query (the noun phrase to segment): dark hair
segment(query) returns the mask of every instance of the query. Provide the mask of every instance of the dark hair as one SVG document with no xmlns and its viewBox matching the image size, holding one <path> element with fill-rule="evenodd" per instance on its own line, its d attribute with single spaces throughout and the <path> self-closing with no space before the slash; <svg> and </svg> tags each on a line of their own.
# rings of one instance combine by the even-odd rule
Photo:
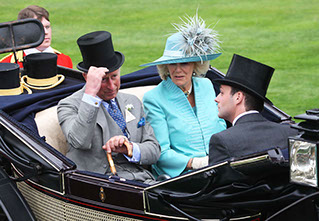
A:
<svg viewBox="0 0 319 221">
<path fill-rule="evenodd" d="M 244 94 L 245 98 L 245 107 L 246 111 L 252 110 L 256 110 L 260 112 L 263 110 L 264 106 L 264 101 L 262 99 L 258 98 L 255 96 L 251 95 L 251 94 L 246 92 L 242 90 L 231 86 L 231 95 L 233 95 L 237 92 L 240 91 Z"/>
<path fill-rule="evenodd" d="M 49 12 L 45 9 L 39 6 L 35 5 L 31 5 L 21 10 L 18 15 L 18 19 L 34 18 L 35 17 L 39 20 L 40 20 L 41 22 L 42 18 L 44 18 L 49 21 Z"/>
</svg>

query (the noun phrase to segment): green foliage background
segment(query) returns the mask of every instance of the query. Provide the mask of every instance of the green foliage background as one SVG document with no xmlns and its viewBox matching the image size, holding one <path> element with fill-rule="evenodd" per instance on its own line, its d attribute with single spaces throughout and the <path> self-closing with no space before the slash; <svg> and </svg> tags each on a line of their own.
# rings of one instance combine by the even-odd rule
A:
<svg viewBox="0 0 319 221">
<path fill-rule="evenodd" d="M 207 25 L 214 26 L 221 36 L 223 52 L 222 56 L 210 63 L 222 72 L 226 73 L 233 54 L 236 53 L 250 58 L 271 66 L 276 69 L 268 90 L 267 96 L 279 108 L 292 116 L 303 113 L 306 109 L 319 108 L 319 0 L 261 0 L 257 1 L 247 0 L 182 0 L 76 0 L 62 0 L 40 1 L 30 0 L 26 1 L 16 0 L 7 1 L 1 0 L 0 15 L 0 23 L 15 20 L 19 11 L 30 4 L 37 4 L 49 10 L 53 33 L 52 46 L 66 54 L 72 58 L 74 66 L 82 60 L 76 41 L 78 37 L 89 32 L 100 30 L 106 30 L 111 32 L 115 49 L 125 54 L 126 60 L 120 73 L 125 74 L 140 69 L 139 65 L 159 58 L 162 54 L 167 36 L 175 31 L 171 23 L 181 23 L 179 18 L 188 15 L 193 16 L 198 8 L 198 14 L 205 20 Z"/>
</svg>

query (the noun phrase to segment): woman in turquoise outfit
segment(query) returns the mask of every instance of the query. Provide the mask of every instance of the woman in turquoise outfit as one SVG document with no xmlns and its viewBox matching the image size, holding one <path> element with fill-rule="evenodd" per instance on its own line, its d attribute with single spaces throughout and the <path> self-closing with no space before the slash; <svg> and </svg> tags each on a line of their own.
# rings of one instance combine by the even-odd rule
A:
<svg viewBox="0 0 319 221">
<path fill-rule="evenodd" d="M 186 22 L 181 25 L 175 25 L 178 32 L 170 36 L 167 40 L 163 56 L 155 61 L 141 66 L 148 66 L 157 65 L 158 71 L 163 81 L 155 88 L 145 94 L 143 100 L 147 120 L 149 121 L 154 130 L 157 139 L 161 147 L 161 154 L 160 158 L 156 164 L 152 166 L 154 175 L 157 176 L 164 174 L 174 177 L 193 169 L 197 169 L 208 165 L 208 160 L 209 142 L 211 135 L 226 129 L 226 124 L 223 119 L 218 118 L 218 110 L 217 105 L 214 100 L 216 96 L 211 81 L 203 77 L 206 73 L 209 67 L 209 61 L 218 57 L 222 53 L 216 53 L 219 48 L 218 34 L 212 29 L 205 28 L 205 22 L 196 15 L 192 18 L 188 17 Z"/>
</svg>

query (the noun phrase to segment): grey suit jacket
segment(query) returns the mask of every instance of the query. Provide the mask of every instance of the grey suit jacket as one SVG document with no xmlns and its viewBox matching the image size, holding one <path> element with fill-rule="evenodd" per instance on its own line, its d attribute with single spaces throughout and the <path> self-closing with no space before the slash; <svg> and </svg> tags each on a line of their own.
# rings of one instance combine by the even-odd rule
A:
<svg viewBox="0 0 319 221">
<path fill-rule="evenodd" d="M 212 165 L 235 157 L 239 157 L 258 152 L 275 147 L 284 148 L 288 148 L 288 137 L 298 134 L 297 130 L 293 129 L 288 125 L 283 125 L 266 120 L 260 113 L 254 113 L 245 115 L 238 119 L 235 125 L 232 127 L 219 133 L 212 135 L 209 146 L 209 164 Z"/>
<path fill-rule="evenodd" d="M 120 128 L 106 110 L 103 105 L 96 107 L 87 103 L 82 101 L 85 88 L 82 89 L 70 96 L 60 101 L 58 105 L 58 119 L 70 147 L 66 156 L 76 163 L 78 169 L 90 171 L 105 174 L 110 174 L 110 169 L 107 161 L 106 152 L 101 148 L 111 137 L 123 134 Z M 139 99 L 135 96 L 119 92 L 116 98 L 123 115 L 126 120 L 125 105 L 131 104 L 135 107 L 129 112 L 136 118 L 126 123 L 130 141 L 138 144 L 141 152 L 141 158 L 139 164 L 131 163 L 121 154 L 111 153 L 119 176 L 133 180 L 144 181 L 153 178 L 150 172 L 144 169 L 141 165 L 150 165 L 155 163 L 158 159 L 160 155 L 160 147 L 154 135 L 153 130 L 148 122 L 143 126 L 138 128 L 138 123 L 142 117 L 145 117 L 142 105 Z"/>
</svg>

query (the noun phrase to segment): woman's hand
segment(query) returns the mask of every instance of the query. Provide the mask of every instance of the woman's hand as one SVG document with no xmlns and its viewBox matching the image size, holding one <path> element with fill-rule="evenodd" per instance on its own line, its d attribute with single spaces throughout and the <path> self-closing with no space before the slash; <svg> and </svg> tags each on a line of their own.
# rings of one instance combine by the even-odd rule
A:
<svg viewBox="0 0 319 221">
<path fill-rule="evenodd" d="M 203 167 L 208 166 L 208 156 L 204 156 L 206 157 L 198 157 L 192 158 L 189 160 L 186 168 L 189 169 L 198 169 Z"/>
</svg>

